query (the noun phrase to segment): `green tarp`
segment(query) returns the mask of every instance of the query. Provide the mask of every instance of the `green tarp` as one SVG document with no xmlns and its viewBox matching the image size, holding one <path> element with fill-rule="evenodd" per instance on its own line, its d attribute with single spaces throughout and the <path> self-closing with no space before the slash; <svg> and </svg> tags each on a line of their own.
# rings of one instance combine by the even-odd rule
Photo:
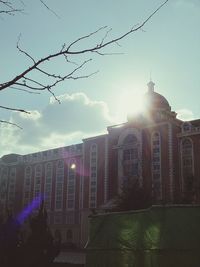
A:
<svg viewBox="0 0 200 267">
<path fill-rule="evenodd" d="M 112 213 L 90 217 L 90 240 L 87 247 L 86 267 L 187 267 L 196 267 L 200 266 L 200 206 L 174 206 L 170 207 L 153 207 L 150 209 L 131 212 Z"/>
</svg>

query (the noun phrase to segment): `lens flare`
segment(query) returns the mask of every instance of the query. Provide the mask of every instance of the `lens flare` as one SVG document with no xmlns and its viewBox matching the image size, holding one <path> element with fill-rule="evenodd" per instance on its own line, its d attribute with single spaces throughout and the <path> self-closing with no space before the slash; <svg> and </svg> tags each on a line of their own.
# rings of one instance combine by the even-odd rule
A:
<svg viewBox="0 0 200 267">
<path fill-rule="evenodd" d="M 35 209 L 39 207 L 44 199 L 44 198 L 41 194 L 39 197 L 38 195 L 35 199 L 34 198 L 30 204 L 29 204 L 18 214 L 17 219 L 20 224 L 22 224 L 25 220 L 32 212 Z"/>
</svg>

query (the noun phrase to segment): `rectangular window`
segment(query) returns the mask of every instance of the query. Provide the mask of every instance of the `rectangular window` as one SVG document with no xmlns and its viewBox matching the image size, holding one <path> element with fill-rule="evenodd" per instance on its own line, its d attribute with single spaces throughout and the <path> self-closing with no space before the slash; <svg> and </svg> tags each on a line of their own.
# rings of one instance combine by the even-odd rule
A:
<svg viewBox="0 0 200 267">
<path fill-rule="evenodd" d="M 158 164 L 159 165 L 154 164 L 153 166 L 153 170 L 160 170 L 160 165 Z"/>
<path fill-rule="evenodd" d="M 158 146 L 157 148 L 153 148 L 153 153 L 159 153 L 160 152 L 160 148 Z"/>
<path fill-rule="evenodd" d="M 69 188 L 68 189 L 68 194 L 74 194 L 75 190 L 75 188 L 73 187 Z"/>
<path fill-rule="evenodd" d="M 91 152 L 91 156 L 92 158 L 96 158 L 96 152 Z"/>
<path fill-rule="evenodd" d="M 96 186 L 95 187 L 91 187 L 91 196 L 92 194 L 92 193 L 97 191 Z"/>
<path fill-rule="evenodd" d="M 67 203 L 69 205 L 67 205 L 69 209 L 73 209 L 74 207 L 74 200 L 68 200 Z"/>
<path fill-rule="evenodd" d="M 160 145 L 160 141 L 158 140 L 154 140 L 153 143 L 154 146 L 159 146 Z"/>
<path fill-rule="evenodd" d="M 56 200 L 56 209 L 61 209 L 62 205 L 62 202 L 58 200 L 57 202 Z"/>
<path fill-rule="evenodd" d="M 95 181 L 91 181 L 91 186 L 96 186 L 97 182 Z"/>
<path fill-rule="evenodd" d="M 30 185 L 30 179 L 26 179 L 25 181 L 25 185 L 28 186 Z"/>
</svg>

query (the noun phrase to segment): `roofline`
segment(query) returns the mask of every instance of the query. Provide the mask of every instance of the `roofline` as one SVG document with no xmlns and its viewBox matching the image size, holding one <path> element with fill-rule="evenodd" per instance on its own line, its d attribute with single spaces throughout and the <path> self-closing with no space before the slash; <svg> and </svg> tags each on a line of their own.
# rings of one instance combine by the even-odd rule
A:
<svg viewBox="0 0 200 267">
<path fill-rule="evenodd" d="M 106 136 L 109 134 L 107 133 L 105 134 L 103 134 L 95 136 L 82 139 L 83 142 L 89 140 L 97 139 L 97 138 Z"/>
</svg>

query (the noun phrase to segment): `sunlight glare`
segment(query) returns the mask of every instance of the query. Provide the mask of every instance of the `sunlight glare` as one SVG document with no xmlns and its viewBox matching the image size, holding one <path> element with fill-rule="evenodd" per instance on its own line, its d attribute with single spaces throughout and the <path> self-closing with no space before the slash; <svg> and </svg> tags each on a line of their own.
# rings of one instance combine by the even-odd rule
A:
<svg viewBox="0 0 200 267">
<path fill-rule="evenodd" d="M 132 88 L 133 89 L 125 90 L 120 94 L 119 99 L 117 105 L 117 109 L 120 116 L 120 117 L 127 118 L 127 116 L 132 116 L 136 115 L 145 111 L 144 96 L 144 91 L 142 90 L 135 90 Z"/>
<path fill-rule="evenodd" d="M 77 168 L 76 167 L 76 164 L 72 163 L 74 164 L 71 164 L 70 168 L 73 169 Z"/>
</svg>

